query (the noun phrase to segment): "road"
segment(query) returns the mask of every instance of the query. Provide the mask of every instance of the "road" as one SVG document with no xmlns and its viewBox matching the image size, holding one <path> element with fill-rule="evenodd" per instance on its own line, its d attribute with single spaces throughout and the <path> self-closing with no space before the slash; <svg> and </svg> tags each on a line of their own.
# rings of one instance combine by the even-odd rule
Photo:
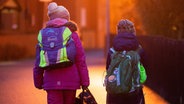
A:
<svg viewBox="0 0 184 104">
<path fill-rule="evenodd" d="M 44 90 L 39 90 L 34 87 L 33 83 L 32 70 L 34 62 L 33 60 L 21 60 L 23 61 L 19 61 L 15 62 L 16 61 L 8 62 L 4 62 L 0 63 L 0 104 L 46 104 L 46 94 Z M 89 53 L 88 55 L 87 53 L 87 61 L 91 83 L 89 88 L 99 104 L 105 104 L 105 100 L 106 94 L 105 88 L 103 86 L 103 80 L 105 67 L 104 62 L 104 58 L 103 60 L 102 56 L 98 56 L 98 54 L 93 54 Z M 145 85 L 144 89 L 144 93 L 146 102 L 146 104 L 170 104 L 167 102 L 153 91 L 147 87 Z M 77 90 L 77 95 L 79 94 L 81 90 Z M 98 57 L 98 59 L 96 58 L 94 57 Z"/>
</svg>

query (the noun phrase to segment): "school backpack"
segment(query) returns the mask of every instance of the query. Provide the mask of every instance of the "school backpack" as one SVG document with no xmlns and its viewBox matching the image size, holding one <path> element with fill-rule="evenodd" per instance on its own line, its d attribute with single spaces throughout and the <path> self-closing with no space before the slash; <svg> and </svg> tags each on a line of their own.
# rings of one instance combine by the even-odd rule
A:
<svg viewBox="0 0 184 104">
<path fill-rule="evenodd" d="M 107 93 L 117 94 L 122 93 L 128 93 L 132 91 L 134 91 L 141 86 L 140 80 L 140 76 L 139 69 L 140 65 L 138 65 L 140 62 L 140 57 L 137 51 L 124 51 L 120 52 L 116 51 L 112 48 L 110 49 L 113 53 L 111 55 L 111 61 L 108 71 L 107 69 L 107 74 L 105 78 L 105 84 Z"/>
<path fill-rule="evenodd" d="M 38 36 L 38 40 L 40 48 L 40 53 L 38 57 L 39 57 L 39 67 L 44 69 L 47 70 L 54 69 L 60 67 L 60 68 L 65 67 L 71 66 L 75 61 L 76 49 L 74 41 L 72 38 L 72 33 L 68 27 L 62 26 L 63 27 L 55 28 L 45 28 L 41 30 L 40 31 Z"/>
</svg>

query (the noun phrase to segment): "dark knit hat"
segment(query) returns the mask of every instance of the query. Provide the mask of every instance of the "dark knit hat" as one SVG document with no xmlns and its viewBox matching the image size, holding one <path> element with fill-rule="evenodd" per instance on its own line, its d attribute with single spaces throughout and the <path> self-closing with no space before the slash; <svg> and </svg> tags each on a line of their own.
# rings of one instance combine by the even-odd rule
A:
<svg viewBox="0 0 184 104">
<path fill-rule="evenodd" d="M 117 27 L 118 32 L 123 32 L 134 33 L 136 36 L 136 31 L 134 25 L 135 24 L 131 21 L 127 19 L 123 19 L 119 21 Z"/>
</svg>

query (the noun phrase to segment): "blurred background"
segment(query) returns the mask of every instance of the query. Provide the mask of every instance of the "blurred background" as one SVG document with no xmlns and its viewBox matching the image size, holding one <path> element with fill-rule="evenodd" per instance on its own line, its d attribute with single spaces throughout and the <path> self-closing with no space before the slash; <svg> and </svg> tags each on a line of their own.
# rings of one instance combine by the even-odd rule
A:
<svg viewBox="0 0 184 104">
<path fill-rule="evenodd" d="M 56 2 L 60 5 L 65 6 L 69 11 L 71 16 L 71 20 L 76 22 L 78 24 L 80 37 L 84 47 L 86 51 L 101 51 L 106 59 L 107 50 L 111 47 L 112 40 L 116 33 L 116 25 L 120 19 L 128 19 L 134 22 L 137 31 L 137 35 L 141 45 L 145 50 L 148 56 L 148 66 L 147 70 L 148 78 L 146 85 L 153 89 L 163 97 L 173 104 L 183 104 L 184 89 L 183 82 L 184 84 L 183 77 L 184 51 L 184 0 L 0 0 L 0 62 L 8 61 L 12 61 L 26 59 L 34 59 L 35 55 L 35 46 L 37 42 L 37 36 L 38 32 L 41 28 L 45 27 L 45 23 L 48 21 L 47 13 L 47 9 L 48 3 L 52 1 Z"/>
<path fill-rule="evenodd" d="M 25 35 L 19 37 L 19 41 L 27 40 L 25 44 L 21 44 L 23 45 L 36 43 L 35 38 L 39 30 L 44 27 L 47 20 L 48 20 L 47 13 L 47 7 L 49 2 L 54 1 L 60 5 L 64 5 L 70 12 L 71 16 L 71 20 L 75 21 L 78 25 L 81 39 L 83 43 L 84 49 L 107 49 L 111 45 L 111 41 L 116 32 L 116 25 L 120 19 L 128 19 L 134 22 L 136 27 L 137 33 L 138 36 L 143 35 L 147 35 L 162 36 L 178 40 L 184 39 L 184 13 L 183 8 L 184 0 L 178 0 L 175 1 L 171 0 L 158 0 L 160 1 L 152 0 L 115 0 L 117 1 L 109 0 L 30 0 L 32 1 L 26 0 L 0 0 L 0 25 L 1 47 L 3 48 L 2 44 L 4 43 L 6 36 L 5 35 L 10 34 L 12 39 L 14 35 Z M 30 53 L 30 57 L 34 54 L 29 51 L 31 50 L 25 48 L 24 50 Z M 9 40 L 8 42 L 10 46 L 15 43 L 10 43 L 14 41 Z M 19 43 L 18 49 L 22 47 Z M 16 43 L 18 38 L 14 38 Z M 25 39 L 22 37 L 27 37 L 28 39 Z M 24 56 L 29 56 L 28 54 Z M 29 38 L 30 41 L 27 41 Z"/>
</svg>

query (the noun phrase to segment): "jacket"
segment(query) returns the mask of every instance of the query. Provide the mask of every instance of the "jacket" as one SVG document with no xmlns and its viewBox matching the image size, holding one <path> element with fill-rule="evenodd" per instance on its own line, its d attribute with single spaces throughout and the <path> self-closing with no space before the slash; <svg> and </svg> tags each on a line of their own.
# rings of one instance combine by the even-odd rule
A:
<svg viewBox="0 0 184 104">
<path fill-rule="evenodd" d="M 36 66 L 37 63 L 39 63 L 35 61 L 35 65 L 33 69 L 33 73 L 34 83 L 35 87 L 41 89 L 43 88 L 44 90 L 53 89 L 66 89 L 75 90 L 80 88 L 80 86 L 89 86 L 89 84 L 90 84 L 88 71 L 85 59 L 86 59 L 85 53 L 80 40 L 76 31 L 73 31 L 71 26 L 69 26 L 69 30 L 70 28 L 72 32 L 72 37 L 74 41 L 75 42 L 77 55 L 76 54 L 75 62 L 72 66 L 64 68 L 60 68 L 52 70 L 43 70 Z M 69 21 L 63 20 L 65 19 L 56 18 L 56 19 L 48 21 L 47 26 L 48 27 L 59 27 L 64 25 Z M 36 48 L 36 53 L 39 53 L 40 50 L 38 44 Z M 76 30 L 75 28 L 74 30 Z"/>
<path fill-rule="evenodd" d="M 112 44 L 113 48 L 117 51 L 121 51 L 125 50 L 128 51 L 133 50 L 137 50 L 140 46 L 140 45 L 135 35 L 136 34 L 126 32 L 122 32 L 118 34 L 117 34 L 114 39 Z M 146 59 L 147 61 L 146 56 L 144 51 L 142 48 L 138 51 L 141 58 L 140 61 L 143 65 L 144 66 L 146 67 L 147 66 Z M 108 70 L 111 60 L 111 56 L 112 52 L 109 50 L 107 57 L 106 64 L 106 70 Z"/>
</svg>

